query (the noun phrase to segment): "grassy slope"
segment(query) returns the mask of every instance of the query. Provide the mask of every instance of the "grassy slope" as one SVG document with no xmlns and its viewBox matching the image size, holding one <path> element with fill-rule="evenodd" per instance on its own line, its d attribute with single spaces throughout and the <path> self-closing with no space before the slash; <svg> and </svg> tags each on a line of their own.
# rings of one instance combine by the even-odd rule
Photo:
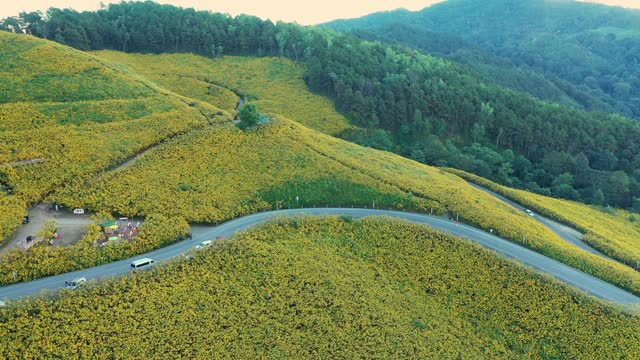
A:
<svg viewBox="0 0 640 360">
<path fill-rule="evenodd" d="M 612 264 L 568 245 L 538 223 L 487 195 L 470 187 L 459 178 L 394 155 L 363 148 L 316 132 L 282 119 L 256 132 L 243 133 L 229 125 L 205 128 L 205 110 L 212 110 L 196 100 L 179 96 L 147 80 L 124 65 L 120 65 L 41 40 L 6 34 L 8 48 L 17 47 L 23 42 L 36 42 L 30 49 L 17 49 L 13 65 L 27 76 L 41 73 L 54 78 L 93 76 L 97 67 L 114 78 L 113 83 L 106 83 L 111 98 L 100 100 L 87 100 L 86 89 L 73 96 L 84 100 L 64 102 L 26 102 L 26 92 L 14 96 L 23 102 L 2 105 L 9 109 L 24 107 L 25 111 L 62 115 L 37 117 L 9 111 L 9 118 L 23 116 L 14 128 L 4 130 L 2 135 L 17 142 L 22 141 L 14 132 L 42 128 L 43 137 L 36 143 L 25 144 L 29 152 L 43 145 L 46 151 L 16 157 L 17 149 L 6 152 L 17 160 L 46 155 L 45 162 L 35 165 L 8 168 L 9 177 L 21 196 L 32 201 L 52 192 L 52 197 L 70 207 L 81 206 L 97 211 L 111 211 L 128 215 L 150 215 L 156 213 L 201 222 L 216 222 L 268 208 L 296 205 L 366 205 L 375 203 L 381 206 L 459 213 L 463 221 L 472 223 L 518 242 L 526 235 L 527 246 L 631 290 L 640 293 L 640 277 L 626 268 Z M 127 59 L 134 64 L 144 63 L 148 68 L 174 72 L 178 69 L 205 78 L 211 74 L 231 74 L 242 87 L 279 81 L 273 88 L 294 99 L 312 99 L 314 114 L 336 112 L 306 90 L 290 63 L 272 59 L 251 59 L 227 58 L 213 62 L 189 55 L 126 55 L 105 51 L 108 57 Z M 168 142 L 142 156 L 142 161 L 126 169 L 102 172 L 109 165 L 150 143 L 158 141 L 158 128 L 169 127 L 161 136 L 187 130 L 196 125 L 202 130 Z M 304 110 L 277 99 L 271 102 L 273 113 L 293 113 L 297 122 L 305 123 Z M 42 54 L 32 55 L 29 50 L 43 48 L 53 66 L 33 74 L 22 67 L 38 60 Z M 83 65 L 64 65 L 74 55 Z M 129 98 L 137 86 L 142 95 Z M 163 75 L 147 69 L 149 76 Z M 75 260 L 69 259 L 70 267 L 76 269 Z M 294 200 L 298 195 L 303 203 Z M 333 127 L 337 122 L 326 122 Z"/>
<path fill-rule="evenodd" d="M 599 208 L 576 202 L 548 197 L 499 185 L 483 178 L 457 170 L 448 169 L 453 173 L 469 179 L 474 182 L 484 186 L 538 212 L 582 231 L 585 235 L 584 240 L 595 248 L 612 257 L 633 265 L 640 260 L 640 224 L 636 216 L 624 210 L 613 209 L 610 213 Z"/>
<path fill-rule="evenodd" d="M 327 98 L 311 93 L 306 86 L 302 78 L 305 70 L 304 66 L 285 59 L 273 58 L 227 57 L 212 59 L 190 54 L 168 54 L 156 55 L 128 54 L 112 51 L 98 51 L 99 56 L 124 64 L 173 91 L 209 102 L 226 110 L 233 110 L 237 101 L 237 97 L 231 96 L 215 84 L 248 96 L 249 100 L 257 105 L 259 111 L 263 113 L 276 113 L 295 120 L 307 126 L 332 135 L 338 134 L 350 127 L 347 119 L 336 111 L 332 102 Z"/>
<path fill-rule="evenodd" d="M 380 218 L 357 221 L 333 218 L 320 220 L 304 219 L 268 224 L 198 253 L 193 261 L 179 261 L 147 273 L 136 274 L 60 295 L 57 299 L 35 299 L 0 310 L 0 356 L 5 358 L 26 357 L 78 357 L 96 358 L 153 356 L 159 358 L 212 358 L 224 355 L 239 358 L 321 357 L 326 358 L 381 357 L 404 358 L 583 358 L 606 354 L 607 359 L 640 357 L 640 318 L 624 314 L 589 299 L 475 245 L 419 226 Z"/>
<path fill-rule="evenodd" d="M 189 221 L 214 223 L 261 210 L 291 206 L 348 206 L 353 205 L 370 206 L 375 202 L 378 206 L 415 209 L 422 212 L 447 210 L 452 214 L 459 213 L 461 220 L 488 229 L 493 228 L 496 233 L 635 292 L 640 292 L 640 275 L 627 267 L 602 259 L 566 243 L 546 228 L 523 213 L 470 186 L 463 180 L 434 168 L 392 154 L 365 148 L 313 131 L 285 119 L 279 119 L 270 124 L 250 132 L 243 132 L 232 126 L 222 126 L 191 134 L 162 145 L 146 153 L 133 165 L 125 169 L 108 172 L 88 184 L 74 181 L 64 190 L 54 195 L 57 201 L 96 210 L 109 210 L 125 215 L 145 215 L 153 213 L 182 217 Z"/>
<path fill-rule="evenodd" d="M 0 192 L 0 239 L 4 239 L 15 229 L 25 211 L 25 204 L 41 201 L 50 193 L 75 178 L 90 176 L 167 137 L 206 125 L 220 111 L 209 104 L 191 102 L 192 106 L 187 105 L 187 99 L 162 89 L 134 74 L 123 72 L 110 62 L 52 42 L 27 36 L 0 32 L 0 168 L 0 181 L 6 188 Z M 16 162 L 39 158 L 39 163 L 23 166 Z M 16 196 L 7 196 L 11 188 Z"/>
<path fill-rule="evenodd" d="M 267 227 L 200 257 L 193 263 L 160 269 L 161 273 L 121 279 L 53 300 L 37 299 L 19 307 L 0 310 L 0 350 L 6 358 L 50 355 L 108 357 L 114 350 L 126 357 L 156 352 L 170 358 L 182 355 L 209 357 L 215 352 L 276 356 L 386 354 L 390 356 L 463 355 L 516 357 L 525 355 L 573 357 L 588 354 L 637 357 L 637 321 L 562 288 L 471 245 L 413 226 L 368 221 L 351 225 L 334 219 L 317 225 L 314 221 Z M 100 67 L 114 76 L 128 75 L 109 85 L 112 91 L 127 80 L 143 86 L 151 95 L 132 96 L 125 83 L 124 97 L 82 98 L 80 89 L 76 100 L 24 98 L 26 91 L 0 107 L 14 124 L 0 133 L 8 142 L 1 142 L 3 159 L 9 162 L 45 155 L 45 163 L 19 167 L 3 166 L 21 198 L 38 198 L 28 189 L 58 189 L 59 183 L 47 183 L 44 179 L 69 171 L 69 188 L 88 196 L 75 199 L 72 191 L 53 194 L 72 204 L 87 202 L 115 210 L 130 198 L 112 202 L 109 198 L 135 194 L 135 206 L 142 213 L 157 211 L 207 221 L 254 211 L 263 206 L 284 206 L 300 194 L 305 204 L 373 199 L 391 206 L 444 209 L 460 213 L 463 219 L 513 238 L 526 231 L 531 246 L 563 250 L 590 266 L 603 266 L 611 280 L 626 275 L 571 248 L 529 218 L 467 185 L 460 178 L 391 154 L 363 148 L 308 129 L 284 118 L 248 134 L 227 125 L 205 127 L 207 114 L 216 109 L 165 91 L 125 68 L 44 41 L 21 38 L 38 43 L 32 47 L 53 47 L 48 58 L 63 67 L 63 55 Z M 133 152 L 141 145 L 106 135 L 118 132 L 136 139 L 166 125 L 187 129 L 190 123 L 202 130 L 171 140 L 144 154 L 131 168 L 101 173 L 102 169 Z M 22 154 L 14 143 L 25 140 L 19 134 L 41 127 L 59 138 L 43 137 L 26 144 Z M 27 53 L 13 67 L 39 61 Z M 80 76 L 86 69 L 74 69 L 66 77 Z M 11 50 L 14 38 L 1 36 Z M 61 140 L 74 151 L 57 149 Z M 131 291 L 149 296 L 122 296 Z M 78 250 L 96 252 L 89 245 Z M 48 115 L 31 116 L 30 111 Z"/>
<path fill-rule="evenodd" d="M 546 228 L 518 211 L 469 186 L 462 180 L 438 170 L 395 155 L 361 147 L 325 135 L 282 119 L 257 131 L 244 133 L 231 126 L 215 127 L 163 145 L 143 155 L 135 165 L 125 169 L 108 172 L 90 181 L 75 181 L 63 191 L 54 195 L 55 199 L 70 206 L 80 206 L 95 210 L 109 210 L 125 215 L 147 215 L 155 212 L 184 218 L 192 222 L 216 222 L 266 209 L 290 206 L 363 205 L 376 204 L 380 206 L 428 211 L 433 207 L 436 212 L 447 210 L 452 214 L 459 213 L 462 220 L 487 229 L 494 229 L 496 233 L 632 291 L 640 294 L 640 276 L 624 266 L 607 261 L 567 244 Z M 189 55 L 128 55 L 111 52 L 100 52 L 113 59 L 128 59 L 125 63 L 145 63 L 148 69 L 181 69 L 195 77 L 206 77 L 197 70 L 187 70 L 189 64 L 210 61 Z M 268 83 L 268 78 L 255 77 L 253 64 L 256 60 L 238 60 L 234 58 L 226 60 L 247 66 L 236 68 L 234 74 L 243 79 L 245 70 L 251 73 L 257 83 Z M 304 98 L 311 96 L 303 88 L 289 96 Z M 286 112 L 289 108 L 286 102 L 279 102 L 274 112 Z M 272 68 L 267 63 L 272 59 L 259 59 L 265 68 Z M 218 74 L 226 71 L 204 69 Z M 297 122 L 304 123 L 304 118 L 295 118 Z M 154 65 L 155 58 L 162 66 Z"/>
</svg>

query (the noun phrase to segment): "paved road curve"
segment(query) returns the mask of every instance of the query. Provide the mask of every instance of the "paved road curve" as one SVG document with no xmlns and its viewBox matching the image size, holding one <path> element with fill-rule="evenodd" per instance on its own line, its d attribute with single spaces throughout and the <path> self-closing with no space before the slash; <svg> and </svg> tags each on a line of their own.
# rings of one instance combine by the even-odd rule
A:
<svg viewBox="0 0 640 360">
<path fill-rule="evenodd" d="M 301 209 L 283 210 L 259 213 L 236 219 L 212 228 L 193 238 L 140 256 L 92 268 L 23 283 L 15 284 L 0 288 L 0 298 L 9 300 L 31 295 L 46 291 L 63 288 L 65 281 L 81 276 L 90 280 L 122 275 L 129 272 L 131 261 L 145 256 L 160 262 L 182 255 L 202 240 L 215 239 L 217 235 L 229 236 L 238 231 L 245 230 L 261 223 L 281 217 L 287 217 L 300 214 L 319 215 L 347 215 L 357 218 L 379 215 L 403 219 L 414 223 L 425 224 L 457 236 L 469 239 L 497 252 L 552 275 L 561 281 L 602 299 L 624 305 L 640 303 L 640 298 L 633 295 L 601 280 L 577 270 L 557 261 L 513 243 L 472 227 L 461 224 L 457 225 L 444 219 L 420 214 L 384 210 L 362 209 L 322 208 L 324 209 Z"/>
<path fill-rule="evenodd" d="M 572 228 L 549 219 L 538 214 L 535 214 L 534 220 L 535 219 L 547 227 L 563 239 L 569 243 L 588 252 L 610 260 L 618 262 L 618 261 L 604 254 L 585 243 L 582 239 L 583 234 Z M 487 193 L 504 202 L 521 211 L 525 211 L 525 208 L 517 203 L 501 195 L 472 182 L 468 182 L 469 185 Z"/>
</svg>

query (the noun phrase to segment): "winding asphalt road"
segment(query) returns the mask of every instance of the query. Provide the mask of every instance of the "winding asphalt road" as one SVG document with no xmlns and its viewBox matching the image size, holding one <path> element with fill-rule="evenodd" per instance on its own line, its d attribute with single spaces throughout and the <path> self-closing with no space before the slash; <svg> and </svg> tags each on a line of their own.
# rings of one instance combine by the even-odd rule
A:
<svg viewBox="0 0 640 360">
<path fill-rule="evenodd" d="M 535 214 L 534 219 L 546 226 L 564 240 L 581 249 L 604 258 L 617 262 L 618 261 L 608 256 L 593 248 L 581 240 L 583 234 L 574 229 L 537 214 Z M 501 195 L 474 183 L 468 182 L 469 185 L 487 193 L 504 202 L 521 211 L 525 211 L 525 208 L 517 203 Z"/>
<path fill-rule="evenodd" d="M 507 257 L 512 258 L 552 276 L 589 294 L 610 302 L 623 305 L 640 304 L 640 298 L 592 276 L 572 268 L 564 264 L 516 244 L 469 226 L 426 215 L 405 212 L 369 209 L 327 208 L 317 209 L 300 209 L 282 210 L 259 213 L 236 219 L 210 229 L 188 240 L 132 258 L 88 269 L 27 282 L 15 284 L 0 288 L 0 299 L 11 300 L 62 288 L 65 282 L 77 277 L 84 277 L 88 280 L 107 278 L 126 274 L 131 271 L 130 262 L 141 257 L 150 257 L 158 262 L 162 262 L 181 256 L 203 240 L 214 239 L 219 235 L 227 237 L 238 231 L 245 230 L 269 220 L 303 214 L 324 216 L 335 215 L 346 215 L 358 218 L 369 216 L 387 216 L 429 226 L 476 242 Z"/>
</svg>

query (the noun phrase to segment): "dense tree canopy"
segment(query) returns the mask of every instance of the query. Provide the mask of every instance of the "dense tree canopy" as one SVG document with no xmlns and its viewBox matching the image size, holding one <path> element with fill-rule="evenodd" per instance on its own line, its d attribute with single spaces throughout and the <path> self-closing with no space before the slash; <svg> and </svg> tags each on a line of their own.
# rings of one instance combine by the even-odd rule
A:
<svg viewBox="0 0 640 360">
<path fill-rule="evenodd" d="M 258 124 L 259 118 L 259 114 L 255 105 L 253 104 L 247 104 L 242 107 L 239 112 L 240 122 L 238 125 L 239 128 L 245 130 L 254 126 Z"/>
<path fill-rule="evenodd" d="M 638 65 L 640 58 L 640 11 L 574 1 L 522 0 L 449 0 L 416 12 L 402 10 L 378 13 L 354 20 L 338 20 L 324 25 L 341 30 L 367 29 L 368 36 L 390 38 L 431 53 L 440 54 L 472 66 L 482 73 L 496 78 L 502 84 L 556 101 L 570 100 L 558 98 L 559 93 L 584 108 L 611 111 L 634 117 L 640 117 L 640 72 Z M 538 85 L 539 89 L 527 88 L 525 84 Z"/>
<path fill-rule="evenodd" d="M 94 12 L 51 9 L 43 16 L 37 13 L 25 14 L 2 21 L 5 30 L 29 33 L 82 49 L 112 49 L 130 52 L 189 52 L 214 57 L 226 54 L 287 57 L 307 64 L 306 82 L 313 89 L 334 99 L 338 109 L 364 129 L 343 134 L 347 138 L 368 145 L 392 151 L 431 164 L 452 166 L 488 177 L 502 183 L 552 195 L 592 202 L 601 202 L 599 191 L 603 192 L 605 204 L 630 207 L 634 196 L 640 198 L 640 126 L 635 122 L 617 115 L 590 113 L 537 100 L 527 95 L 510 91 L 485 80 L 464 66 L 402 47 L 368 41 L 329 30 L 261 20 L 255 17 L 243 15 L 237 17 L 147 2 L 141 3 L 125 2 Z M 621 83 L 619 90 L 635 91 Z"/>
<path fill-rule="evenodd" d="M 585 110 L 594 110 L 612 112 L 618 111 L 610 99 L 597 96 L 590 91 L 550 73 L 540 73 L 526 66 L 515 65 L 511 60 L 488 52 L 479 46 L 467 41 L 456 35 L 425 30 L 418 26 L 401 23 L 394 23 L 366 29 L 352 29 L 351 33 L 363 39 L 371 41 L 377 40 L 389 43 L 399 44 L 412 47 L 429 54 L 458 62 L 473 70 L 486 81 L 492 81 L 516 91 L 525 92 L 543 100 L 551 101 Z"/>
</svg>

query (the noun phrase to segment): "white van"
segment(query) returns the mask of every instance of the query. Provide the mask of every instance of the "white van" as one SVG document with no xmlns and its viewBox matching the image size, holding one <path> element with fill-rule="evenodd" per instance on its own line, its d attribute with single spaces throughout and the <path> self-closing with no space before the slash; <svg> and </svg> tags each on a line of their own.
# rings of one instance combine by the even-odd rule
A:
<svg viewBox="0 0 640 360">
<path fill-rule="evenodd" d="M 143 258 L 133 261 L 131 264 L 131 268 L 135 271 L 139 271 L 143 270 L 148 269 L 154 266 L 155 261 L 153 259 L 147 258 Z"/>
</svg>

